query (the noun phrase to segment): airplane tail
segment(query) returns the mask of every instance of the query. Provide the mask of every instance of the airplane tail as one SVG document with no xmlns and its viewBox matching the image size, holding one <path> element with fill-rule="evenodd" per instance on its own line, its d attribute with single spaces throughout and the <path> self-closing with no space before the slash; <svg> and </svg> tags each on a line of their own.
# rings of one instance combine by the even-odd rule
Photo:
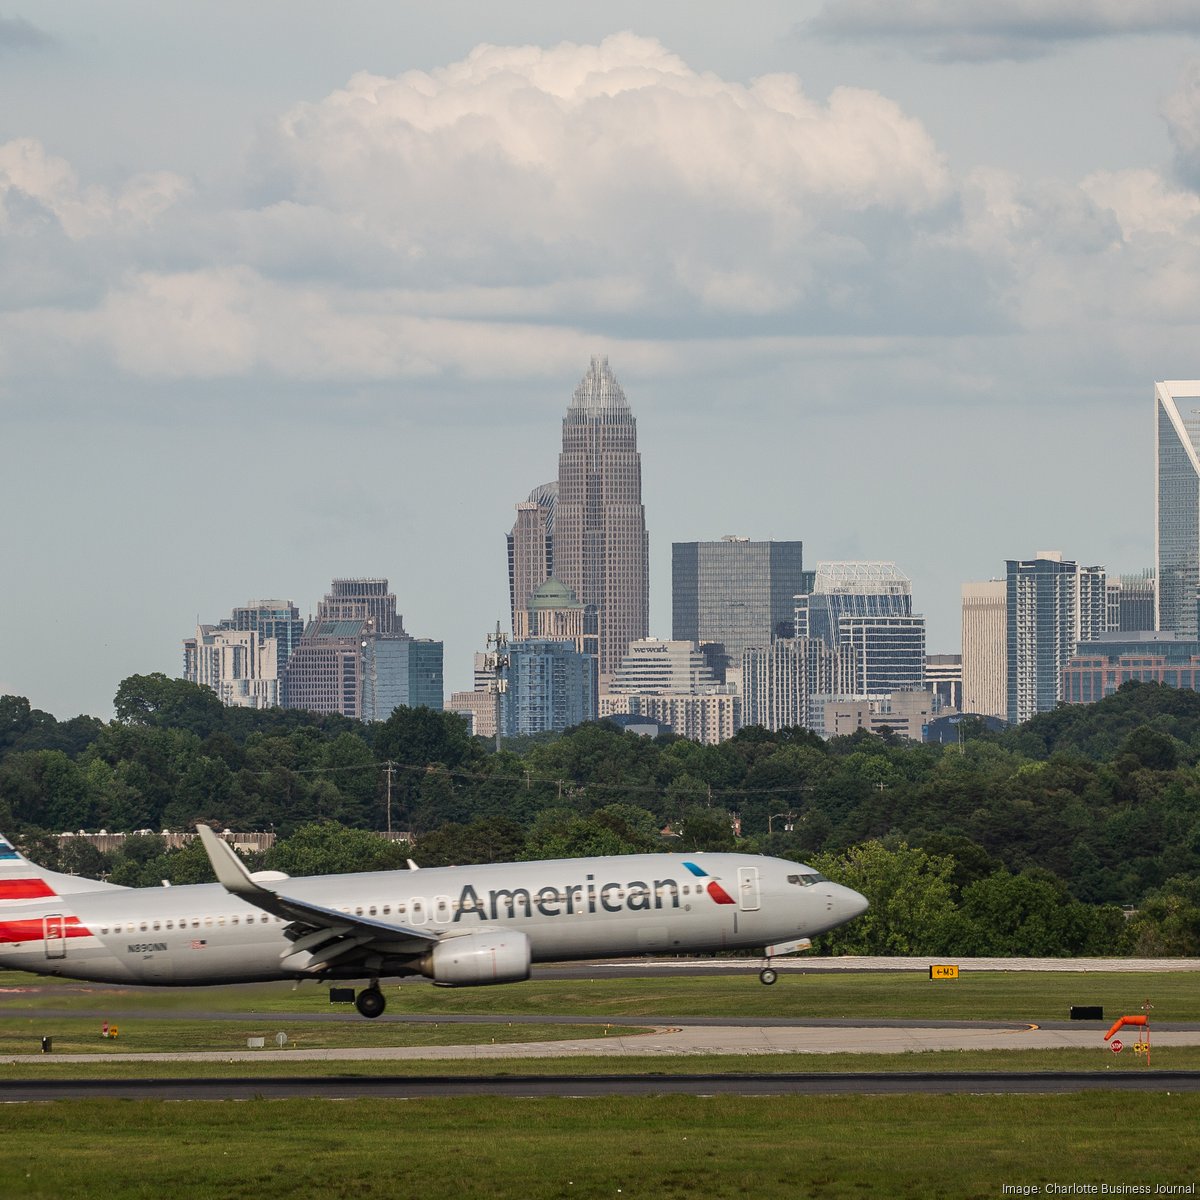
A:
<svg viewBox="0 0 1200 1200">
<path fill-rule="evenodd" d="M 0 905 L 12 901 L 27 902 L 67 895 L 108 890 L 122 890 L 117 885 L 47 870 L 36 865 L 19 852 L 4 835 L 0 834 Z"/>
</svg>

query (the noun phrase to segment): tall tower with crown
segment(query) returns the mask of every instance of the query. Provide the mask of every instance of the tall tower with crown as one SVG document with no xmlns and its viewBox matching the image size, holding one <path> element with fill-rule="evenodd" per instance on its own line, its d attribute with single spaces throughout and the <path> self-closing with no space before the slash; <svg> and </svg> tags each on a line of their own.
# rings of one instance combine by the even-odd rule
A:
<svg viewBox="0 0 1200 1200">
<path fill-rule="evenodd" d="M 632 642 L 649 636 L 649 583 L 648 540 L 641 494 L 640 455 L 637 448 L 636 423 L 624 393 L 611 371 L 606 357 L 593 357 L 564 417 L 553 540 L 554 573 L 585 607 L 594 605 L 598 613 L 599 674 L 604 681 L 616 670 Z"/>
</svg>

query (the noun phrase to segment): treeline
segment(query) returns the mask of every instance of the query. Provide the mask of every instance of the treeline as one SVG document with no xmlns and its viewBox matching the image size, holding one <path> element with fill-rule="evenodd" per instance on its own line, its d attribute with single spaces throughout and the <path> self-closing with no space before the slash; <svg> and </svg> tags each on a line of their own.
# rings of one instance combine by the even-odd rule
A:
<svg viewBox="0 0 1200 1200">
<path fill-rule="evenodd" d="M 369 724 L 287 710 L 226 709 L 208 689 L 155 675 L 130 677 L 119 689 L 112 723 L 85 717 L 60 722 L 17 697 L 0 697 L 0 828 L 25 842 L 64 831 L 189 829 L 198 820 L 245 830 L 275 830 L 281 855 L 309 827 L 332 821 L 353 830 L 412 829 L 421 865 L 633 851 L 670 845 L 685 850 L 743 849 L 804 859 L 851 883 L 858 872 L 907 862 L 923 885 L 893 888 L 896 906 L 924 897 L 927 908 L 880 924 L 891 901 L 882 878 L 862 887 L 873 900 L 873 912 L 829 940 L 845 951 L 867 952 L 862 939 L 884 952 L 934 953 L 1200 953 L 1200 694 L 1136 683 L 1097 705 L 1064 707 L 1000 735 L 964 721 L 956 746 L 926 746 L 863 733 L 826 742 L 804 731 L 749 729 L 713 748 L 676 738 L 642 739 L 601 723 L 494 751 L 452 714 L 399 708 L 387 722 Z M 118 883 L 137 869 L 109 863 Z M 1116 906 L 1136 906 L 1139 915 L 1127 920 Z"/>
</svg>

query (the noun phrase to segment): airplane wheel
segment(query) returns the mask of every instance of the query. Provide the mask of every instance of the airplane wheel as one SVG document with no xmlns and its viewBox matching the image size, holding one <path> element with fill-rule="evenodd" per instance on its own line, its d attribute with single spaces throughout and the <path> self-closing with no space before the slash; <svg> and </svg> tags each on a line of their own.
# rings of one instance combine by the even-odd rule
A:
<svg viewBox="0 0 1200 1200">
<path fill-rule="evenodd" d="M 357 1008 L 361 1015 L 368 1018 L 377 1018 L 383 1013 L 386 1007 L 386 1000 L 382 992 L 376 987 L 370 987 L 358 993 L 355 1002 Z"/>
<path fill-rule="evenodd" d="M 761 970 L 759 976 L 761 984 L 768 985 L 773 985 L 777 980 L 778 976 L 776 971 L 768 967 Z"/>
</svg>

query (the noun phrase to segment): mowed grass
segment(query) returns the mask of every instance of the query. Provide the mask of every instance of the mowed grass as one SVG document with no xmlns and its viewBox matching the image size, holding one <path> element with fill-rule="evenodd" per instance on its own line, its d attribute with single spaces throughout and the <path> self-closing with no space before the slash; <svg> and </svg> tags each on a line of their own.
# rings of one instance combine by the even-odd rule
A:
<svg viewBox="0 0 1200 1200">
<path fill-rule="evenodd" d="M 107 1199 L 271 1200 L 284 1197 L 358 1198 L 367 1195 L 398 1197 L 578 1198 L 809 1197 L 997 1197 L 1005 1185 L 1134 1185 L 1152 1188 L 1192 1183 L 1200 1172 L 1200 1095 L 1098 1093 L 1070 1096 L 662 1097 L 555 1100 L 438 1099 L 159 1104 L 144 1102 L 61 1102 L 5 1108 L 5 1152 L 0 1158 L 0 1195 L 33 1200 Z"/>
<path fill-rule="evenodd" d="M 771 988 L 759 984 L 755 971 L 706 976 L 537 980 L 488 988 L 446 989 L 418 981 L 387 985 L 388 1017 L 402 1017 L 403 1013 L 489 1016 L 501 1022 L 505 1016 L 584 1015 L 622 1017 L 719 1016 L 743 1018 L 815 1018 L 1007 1021 L 1036 1023 L 1067 1019 L 1072 1005 L 1101 1005 L 1108 1021 L 1124 1013 L 1136 1013 L 1150 999 L 1153 1022 L 1200 1021 L 1200 980 L 1194 972 L 1120 973 L 967 971 L 954 981 L 930 981 L 926 972 L 804 972 L 787 970 Z M 278 1015 L 331 1012 L 326 985 L 249 985 L 215 988 L 154 989 L 72 984 L 12 972 L 0 974 L 0 1013 L 51 1008 L 107 1015 L 129 1011 L 170 1013 L 200 1010 Z"/>
<path fill-rule="evenodd" d="M 247 1050 L 247 1038 L 263 1037 L 272 1054 L 278 1053 L 277 1033 L 285 1033 L 286 1050 L 357 1049 L 384 1047 L 427 1047 L 464 1044 L 495 1044 L 566 1040 L 607 1036 L 604 1026 L 584 1025 L 496 1024 L 462 1025 L 388 1023 L 382 1026 L 361 1019 L 327 1023 L 307 1023 L 288 1026 L 285 1021 L 258 1024 L 226 1021 L 172 1020 L 155 1015 L 148 1018 L 136 1017 L 117 1023 L 119 1037 L 103 1038 L 100 1024 L 94 1018 L 60 1017 L 49 1019 L 30 1017 L 0 1018 L 0 1056 L 40 1053 L 42 1036 L 52 1037 L 52 1053 L 105 1055 L 136 1053 L 226 1052 Z"/>
<path fill-rule="evenodd" d="M 1115 1078 L 1121 1074 L 1156 1075 L 1169 1090 L 1171 1071 L 1200 1071 L 1200 1046 L 1170 1047 L 1155 1045 L 1150 1065 L 1128 1047 L 1119 1057 L 1112 1054 L 1098 1036 L 1095 1048 L 1061 1048 L 1042 1050 L 929 1051 L 877 1054 L 662 1055 L 646 1058 L 607 1056 L 428 1059 L 299 1060 L 270 1047 L 251 1059 L 234 1061 L 110 1061 L 99 1055 L 86 1063 L 58 1061 L 54 1055 L 0 1060 L 0 1099 L 3 1080 L 82 1079 L 116 1079 L 237 1077 L 278 1078 L 335 1076 L 444 1077 L 485 1074 L 498 1077 L 575 1075 L 598 1076 L 750 1075 L 878 1073 L 1044 1072 L 1089 1071 Z"/>
</svg>

